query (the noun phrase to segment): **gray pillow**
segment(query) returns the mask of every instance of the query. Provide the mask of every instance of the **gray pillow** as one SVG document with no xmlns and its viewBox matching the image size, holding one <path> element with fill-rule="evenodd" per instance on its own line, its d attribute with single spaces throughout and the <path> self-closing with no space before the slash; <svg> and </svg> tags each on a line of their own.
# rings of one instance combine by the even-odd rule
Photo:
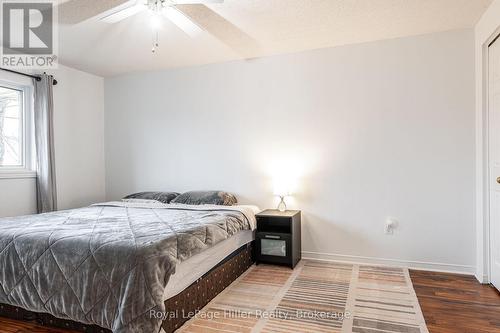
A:
<svg viewBox="0 0 500 333">
<path fill-rule="evenodd" d="M 196 205 L 211 204 L 216 205 L 224 205 L 229 206 L 234 205 L 238 202 L 234 195 L 227 192 L 219 191 L 189 191 L 191 192 L 186 192 L 176 197 L 171 203 L 185 204 Z"/>
<path fill-rule="evenodd" d="M 148 192 L 141 192 L 128 195 L 122 199 L 139 199 L 156 200 L 161 202 L 167 204 L 169 203 L 179 195 L 179 193 L 173 192 L 155 192 L 152 191 Z"/>
</svg>

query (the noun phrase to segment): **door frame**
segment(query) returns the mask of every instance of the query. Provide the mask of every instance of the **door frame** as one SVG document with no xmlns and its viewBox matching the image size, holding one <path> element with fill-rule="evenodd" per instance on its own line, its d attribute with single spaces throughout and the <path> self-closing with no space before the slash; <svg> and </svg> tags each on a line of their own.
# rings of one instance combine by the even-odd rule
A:
<svg viewBox="0 0 500 333">
<path fill-rule="evenodd" d="M 490 194 L 489 155 L 489 93 L 490 89 L 489 82 L 489 46 L 494 42 L 500 43 L 500 25 L 486 40 L 481 46 L 479 55 L 482 66 L 478 69 L 476 65 L 476 164 L 476 257 L 477 261 L 476 266 L 476 277 L 480 282 L 485 284 L 490 283 L 491 279 L 490 212 L 489 198 Z"/>
</svg>

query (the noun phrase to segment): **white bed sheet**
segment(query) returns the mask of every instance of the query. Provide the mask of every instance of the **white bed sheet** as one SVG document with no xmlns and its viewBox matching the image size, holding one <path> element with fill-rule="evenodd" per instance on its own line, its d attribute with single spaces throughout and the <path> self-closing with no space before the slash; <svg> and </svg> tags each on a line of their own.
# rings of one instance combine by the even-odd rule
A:
<svg viewBox="0 0 500 333">
<path fill-rule="evenodd" d="M 243 230 L 233 236 L 177 265 L 175 274 L 171 276 L 164 293 L 164 301 L 178 294 L 206 273 L 229 255 L 240 247 L 250 242 L 255 239 L 255 232 L 252 230 Z"/>
</svg>

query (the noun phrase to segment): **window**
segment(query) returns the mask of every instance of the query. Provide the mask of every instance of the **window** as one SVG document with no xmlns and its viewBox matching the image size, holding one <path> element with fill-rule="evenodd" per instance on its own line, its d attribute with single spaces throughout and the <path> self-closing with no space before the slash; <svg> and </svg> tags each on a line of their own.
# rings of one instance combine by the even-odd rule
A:
<svg viewBox="0 0 500 333">
<path fill-rule="evenodd" d="M 0 87 L 0 165 L 4 167 L 19 167 L 23 166 L 24 145 L 23 130 L 23 104 L 22 91 L 4 87 Z"/>
<path fill-rule="evenodd" d="M 28 98 L 30 90 L 29 87 L 7 84 L 0 82 L 0 176 L 8 173 L 13 174 L 19 174 L 24 171 L 31 171 L 31 133 L 30 118 L 31 112 L 26 112 L 31 110 L 31 104 Z"/>
</svg>

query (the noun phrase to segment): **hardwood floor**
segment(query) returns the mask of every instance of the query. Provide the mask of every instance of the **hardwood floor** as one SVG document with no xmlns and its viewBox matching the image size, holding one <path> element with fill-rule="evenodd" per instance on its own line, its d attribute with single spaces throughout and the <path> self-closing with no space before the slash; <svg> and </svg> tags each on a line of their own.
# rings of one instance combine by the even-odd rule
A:
<svg viewBox="0 0 500 333">
<path fill-rule="evenodd" d="M 411 278 L 430 333 L 500 333 L 500 295 L 493 287 L 479 284 L 477 280 L 471 276 L 430 272 L 422 271 L 410 271 Z"/>
<path fill-rule="evenodd" d="M 475 278 L 471 276 L 421 271 L 410 271 L 411 278 L 425 318 L 430 333 L 500 333 L 500 294 L 492 287 L 479 284 Z M 76 333 L 69 331 L 45 328 L 31 323 L 16 321 L 0 317 L 0 333 Z"/>
<path fill-rule="evenodd" d="M 0 333 L 78 333 L 72 331 L 59 329 L 55 328 L 49 328 L 41 326 L 28 322 L 24 322 L 0 317 Z"/>
</svg>

